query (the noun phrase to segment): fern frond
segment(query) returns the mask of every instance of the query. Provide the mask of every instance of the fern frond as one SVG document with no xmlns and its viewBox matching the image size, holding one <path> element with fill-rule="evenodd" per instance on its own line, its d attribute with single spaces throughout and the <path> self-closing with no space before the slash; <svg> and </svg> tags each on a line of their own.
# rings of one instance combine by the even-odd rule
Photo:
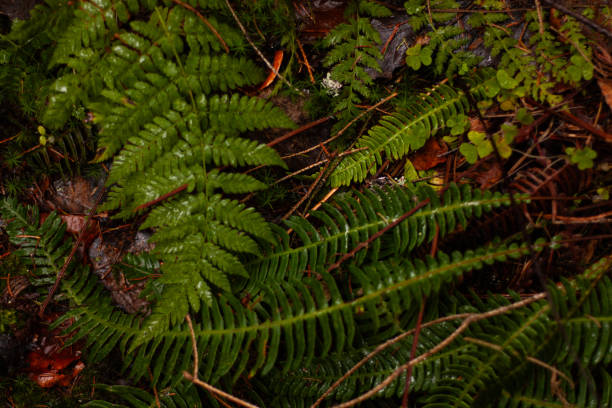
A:
<svg viewBox="0 0 612 408">
<path fill-rule="evenodd" d="M 308 268 L 317 271 L 334 262 L 357 245 L 396 220 L 422 200 L 428 198 L 432 201 L 384 236 L 356 254 L 353 262 L 358 265 L 367 260 L 373 261 L 394 255 L 406 254 L 423 243 L 432 239 L 438 225 L 440 236 L 445 236 L 459 226 L 466 228 L 468 218 L 478 217 L 494 208 L 510 205 L 510 196 L 473 189 L 466 185 L 459 187 L 452 183 L 440 199 L 435 191 L 426 185 L 415 188 L 393 188 L 343 195 L 336 198 L 333 205 L 324 204 L 321 210 L 311 213 L 320 226 L 315 227 L 312 223 L 301 217 L 292 217 L 285 223 L 294 230 L 302 245 L 291 247 L 288 233 L 277 227 L 276 247 L 268 254 L 249 265 L 249 281 L 246 290 L 252 292 L 255 286 L 267 282 L 300 277 Z M 515 196 L 519 203 L 527 197 Z"/>
<path fill-rule="evenodd" d="M 563 408 L 569 405 L 577 407 L 607 407 L 612 405 L 612 378 L 606 369 L 602 368 L 593 370 L 581 370 L 580 375 L 573 378 L 576 383 L 573 387 L 563 381 L 552 390 L 551 372 L 539 367 L 521 379 L 521 386 L 514 390 L 504 389 L 501 394 L 501 398 L 496 407 L 501 408 L 529 408 L 534 407 Z"/>
<path fill-rule="evenodd" d="M 419 31 L 425 26 L 434 23 L 446 23 L 455 17 L 455 13 L 443 12 L 429 12 L 429 10 L 436 9 L 453 9 L 459 7 L 459 2 L 452 0 L 434 0 L 427 3 L 423 0 L 410 0 L 404 4 L 407 14 L 411 16 L 410 20 L 410 24 L 415 31 Z"/>
<path fill-rule="evenodd" d="M 382 55 L 378 47 L 380 40 L 380 35 L 372 26 L 369 18 L 361 17 L 352 18 L 348 23 L 339 24 L 329 32 L 324 41 L 325 45 L 331 48 L 323 62 L 326 67 L 331 67 L 330 75 L 332 79 L 344 85 L 340 95 L 336 99 L 334 110 L 339 111 L 341 120 L 349 119 L 353 114 L 356 104 L 360 102 L 362 98 L 370 95 L 370 85 L 374 82 L 365 69 L 371 69 L 382 73 L 378 60 L 382 60 Z M 366 1 L 360 1 L 358 11 L 380 13 L 384 13 L 382 6 Z"/>
<path fill-rule="evenodd" d="M 384 17 L 388 17 L 392 15 L 392 12 L 386 7 L 376 2 L 372 1 L 364 0 L 360 0 L 358 6 L 358 13 L 361 15 L 369 16 L 377 18 Z"/>
<path fill-rule="evenodd" d="M 270 399 L 312 399 L 311 404 L 320 396 L 337 380 L 371 351 L 372 347 L 363 347 L 340 354 L 334 354 L 325 359 L 315 360 L 311 365 L 286 373 L 278 371 L 271 374 L 267 382 L 270 386 Z M 378 385 L 398 367 L 410 360 L 412 337 L 408 337 L 397 344 L 384 350 L 375 356 L 339 385 L 327 399 L 344 401 L 363 393 Z M 430 391 L 436 384 L 445 378 L 444 369 L 455 361 L 458 354 L 468 352 L 469 344 L 461 344 L 431 357 L 413 367 L 410 391 L 418 393 Z M 416 356 L 428 351 L 454 330 L 458 325 L 453 323 L 431 329 L 423 329 L 420 333 Z M 376 395 L 377 402 L 380 398 L 402 397 L 406 382 L 406 372 L 393 381 Z"/>
<path fill-rule="evenodd" d="M 156 245 L 155 252 L 161 256 L 165 261 L 162 267 L 164 274 L 158 282 L 165 285 L 164 302 L 168 302 L 178 308 L 167 311 L 174 321 L 181 321 L 188 311 L 185 307 L 189 304 L 195 311 L 199 310 L 201 301 L 207 303 L 212 302 L 212 291 L 206 281 L 226 291 L 231 290 L 227 274 L 247 276 L 245 268 L 236 256 L 237 253 L 259 254 L 259 248 L 254 238 L 273 240 L 270 228 L 261 215 L 234 200 L 223 199 L 219 194 L 209 197 L 200 193 L 175 200 L 153 210 L 141 228 L 153 227 L 158 229 L 151 239 Z"/>
<path fill-rule="evenodd" d="M 16 254 L 29 269 L 29 277 L 32 284 L 37 286 L 42 285 L 52 284 L 63 266 L 65 257 L 70 253 L 72 246 L 70 240 L 63 239 L 67 227 L 55 211 L 48 215 L 42 224 L 40 222 L 38 208 L 29 206 L 21 206 L 16 199 L 6 198 L 0 202 L 0 214 L 8 223 L 6 230 L 9 235 L 11 243 L 17 246 Z M 69 269 L 85 273 L 86 268 L 79 267 L 75 264 L 70 264 Z"/>
<path fill-rule="evenodd" d="M 529 361 L 526 357 L 536 357 L 552 366 L 559 367 L 568 371 L 579 360 L 582 367 L 596 367 L 601 363 L 612 361 L 609 321 L 612 317 L 608 305 L 609 295 L 612 291 L 612 282 L 606 274 L 610 271 L 610 259 L 595 264 L 590 270 L 598 275 L 589 280 L 579 277 L 576 281 L 566 282 L 561 288 L 551 285 L 549 289 L 553 303 L 540 301 L 528 307 L 479 324 L 471 330 L 470 337 L 463 337 L 479 347 L 463 357 L 463 362 L 450 368 L 456 377 L 442 383 L 426 400 L 426 407 L 451 406 L 481 406 L 500 396 L 495 392 L 503 384 L 508 384 L 513 381 L 523 384 Z M 497 306 L 499 300 L 491 299 L 488 305 L 480 304 L 480 310 L 486 310 Z M 571 392 L 580 407 L 585 401 L 584 388 L 579 395 Z M 589 393 L 591 406 L 597 406 L 597 393 Z"/>
<path fill-rule="evenodd" d="M 216 190 L 229 194 L 242 194 L 265 188 L 265 184 L 248 175 L 229 171 L 221 166 L 284 165 L 277 153 L 261 143 L 238 137 L 239 133 L 273 127 L 294 127 L 293 123 L 281 109 L 262 99 L 234 93 L 238 87 L 255 84 L 263 78 L 262 70 L 248 58 L 225 53 L 225 47 L 242 48 L 242 35 L 235 29 L 214 17 L 207 19 L 209 26 L 191 10 L 170 2 L 164 2 L 165 8 L 151 0 L 119 0 L 112 6 L 108 0 L 100 0 L 99 12 L 106 18 L 116 18 L 113 26 L 101 26 L 94 18 L 95 31 L 96 49 L 103 53 L 98 57 L 81 52 L 87 46 L 84 34 L 56 50 L 59 62 L 72 68 L 72 73 L 57 82 L 54 97 L 59 98 L 64 94 L 74 98 L 70 103 L 83 102 L 92 112 L 100 128 L 98 161 L 114 158 L 107 184 L 109 188 L 108 198 L 100 210 L 119 210 L 115 216 L 126 218 L 161 201 L 167 201 L 155 210 L 146 226 L 157 230 L 152 239 L 156 244 L 155 252 L 162 262 L 163 277 L 156 283 L 163 291 L 155 307 L 168 312 L 172 322 L 182 321 L 190 307 L 198 312 L 201 302 L 210 303 L 216 290 L 231 290 L 229 275 L 247 276 L 239 257 L 241 253 L 260 253 L 255 238 L 271 240 L 271 233 L 263 218 L 234 202 L 214 195 Z M 73 29 L 84 31 L 90 21 L 83 18 L 87 8 L 76 17 Z M 196 7 L 218 9 L 224 3 L 198 1 Z M 65 104 L 52 102 L 48 110 L 65 109 Z M 187 203 L 182 199 L 189 194 L 197 197 Z M 163 212 L 182 215 L 171 220 Z M 71 92 L 73 86 L 80 87 L 83 93 Z M 74 82 L 63 85 L 61 80 Z"/>
<path fill-rule="evenodd" d="M 437 88 L 421 95 L 408 103 L 405 110 L 401 110 L 382 118 L 378 124 L 369 130 L 367 135 L 360 138 L 357 142 L 356 148 L 367 148 L 367 150 L 357 152 L 343 159 L 330 178 L 332 186 L 348 185 L 352 182 L 362 182 L 368 174 L 376 174 L 377 166 L 383 163 L 383 154 L 390 160 L 398 160 L 410 152 L 418 149 L 424 145 L 427 140 L 445 126 L 446 120 L 459 114 L 466 113 L 471 109 L 464 91 L 440 84 Z M 476 101 L 486 97 L 486 80 L 493 74 L 488 70 L 483 70 L 469 81 L 469 87 L 471 95 Z"/>
<path fill-rule="evenodd" d="M 557 364 L 571 365 L 577 360 L 587 366 L 593 366 L 599 364 L 608 364 L 612 359 L 612 339 L 610 335 L 612 319 L 612 311 L 609 306 L 608 300 L 612 291 L 612 280 L 604 274 L 609 273 L 610 266 L 609 263 L 596 280 L 577 279 L 572 285 L 566 281 L 564 287 L 565 295 L 561 294 L 558 289 L 552 288 L 554 309 L 561 315 L 557 335 L 552 334 L 540 347 L 549 346 L 542 352 L 547 352 Z"/>
<path fill-rule="evenodd" d="M 202 406 L 201 400 L 198 394 L 196 386 L 190 383 L 180 383 L 175 386 L 161 390 L 155 395 L 136 387 L 121 385 L 116 385 L 96 384 L 94 389 L 116 396 L 130 405 L 119 405 L 101 400 L 93 400 L 83 405 L 84 407 L 93 408 L 117 408 L 121 407 L 144 408 L 169 408 L 182 407 L 197 408 Z"/>
<path fill-rule="evenodd" d="M 521 256 L 529 251 L 527 246 L 501 245 L 469 251 L 463 255 L 457 252 L 450 256 L 441 254 L 436 258 L 413 262 L 396 260 L 373 264 L 363 269 L 352 267 L 347 268 L 355 289 L 346 296 L 330 274 L 319 272 L 319 279 L 310 277 L 278 283 L 265 283 L 252 305 L 243 306 L 239 300 L 229 295 L 223 295 L 202 306 L 199 321 L 194 329 L 202 355 L 202 378 L 215 380 L 229 372 L 235 378 L 248 368 L 251 376 L 260 371 L 264 375 L 276 366 L 287 372 L 310 364 L 314 357 L 325 357 L 334 349 L 337 353 L 351 346 L 356 332 L 354 311 L 363 309 L 372 327 L 381 326 L 380 322 L 390 313 L 395 321 L 414 307 L 421 297 L 438 291 L 442 285 L 452 281 L 453 277 L 493 262 Z M 167 341 L 188 341 L 190 334 L 184 325 L 172 326 L 165 312 L 152 315 L 131 345 L 130 350 L 147 344 L 147 352 L 154 354 Z"/>
<path fill-rule="evenodd" d="M 458 362 L 448 367 L 450 378 L 441 382 L 424 401 L 424 407 L 430 408 L 443 406 L 456 407 L 477 406 L 484 402 L 476 403 L 476 398 L 489 387 L 495 387 L 509 372 L 527 364 L 524 357 L 533 355 L 540 341 L 552 325 L 549 310 L 543 302 L 539 302 L 513 313 L 507 313 L 503 317 L 478 325 L 470 330 L 477 339 L 469 342 L 479 346 L 458 357 Z"/>
</svg>

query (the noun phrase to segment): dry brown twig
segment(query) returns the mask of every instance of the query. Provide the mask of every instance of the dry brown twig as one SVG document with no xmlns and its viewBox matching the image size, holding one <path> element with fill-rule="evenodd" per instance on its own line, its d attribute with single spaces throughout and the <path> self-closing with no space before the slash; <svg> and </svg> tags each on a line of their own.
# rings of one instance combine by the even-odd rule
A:
<svg viewBox="0 0 612 408">
<path fill-rule="evenodd" d="M 97 197 L 94 204 L 87 215 L 84 222 L 83 226 L 80 231 L 76 241 L 75 241 L 69 254 L 66 258 L 62 267 L 57 274 L 55 281 L 52 287 L 49 289 L 47 297 L 42 304 L 39 311 L 39 317 L 43 316 L 46 308 L 53 297 L 58 287 L 79 246 L 82 243 L 86 233 L 89 229 L 92 218 L 96 212 L 99 204 L 101 201 L 105 190 L 103 186 L 99 191 L 96 191 Z"/>
<path fill-rule="evenodd" d="M 312 147 L 299 152 L 288 155 L 281 157 L 284 159 L 302 155 L 308 153 L 329 143 L 341 136 L 348 128 L 366 114 L 371 111 L 376 109 L 381 105 L 387 102 L 399 94 L 395 92 L 365 110 L 358 115 L 332 137 L 329 139 Z"/>
<path fill-rule="evenodd" d="M 187 314 L 185 318 L 187 322 L 192 342 L 194 361 L 193 373 L 189 374 L 186 370 L 183 373 L 184 378 L 212 393 L 215 397 L 219 396 L 241 406 L 249 408 L 259 408 L 258 406 L 250 403 L 225 392 L 199 379 L 198 378 L 199 365 L 197 345 L 195 334 L 190 316 Z"/>
<path fill-rule="evenodd" d="M 426 296 L 423 296 L 419 313 L 415 327 L 415 331 L 412 344 L 410 355 L 411 360 L 415 358 L 417 345 L 420 332 L 422 326 L 422 322 L 425 306 L 426 300 Z M 410 366 L 407 371 L 403 397 L 402 400 L 402 408 L 408 408 L 409 393 L 412 375 L 412 370 L 413 366 Z"/>
<path fill-rule="evenodd" d="M 331 272 L 336 269 L 344 262 L 352 257 L 358 252 L 362 249 L 368 247 L 373 241 L 377 239 L 385 233 L 393 228 L 405 220 L 430 202 L 430 198 L 426 198 L 428 199 L 423 200 L 414 207 L 405 213 L 394 221 L 383 228 L 374 234 L 368 239 L 360 243 L 351 251 L 346 254 L 328 268 L 327 273 Z"/>
<path fill-rule="evenodd" d="M 538 300 L 546 299 L 548 293 L 542 292 L 519 301 L 505 306 L 482 313 L 466 313 L 448 316 L 425 323 L 421 325 L 421 329 L 452 320 L 459 320 L 464 319 L 460 326 L 449 336 L 427 352 L 399 367 L 381 383 L 367 392 L 356 398 L 333 407 L 337 408 L 347 408 L 355 405 L 368 399 L 387 386 L 404 371 L 409 367 L 420 363 L 449 345 L 454 340 L 473 323 L 484 319 L 502 314 L 512 310 L 524 307 Z M 331 386 L 321 396 L 310 408 L 315 408 L 332 392 L 344 381 L 372 358 L 385 349 L 414 333 L 415 329 L 412 329 L 393 338 L 381 344 L 356 364 Z"/>
<path fill-rule="evenodd" d="M 570 384 L 571 388 L 574 388 L 574 382 L 566 375 L 555 367 L 548 364 L 540 360 L 530 356 L 525 356 L 526 360 L 542 367 L 550 371 L 553 375 L 561 377 Z M 499 352 L 503 352 L 503 348 L 498 345 L 479 339 L 465 336 L 462 340 L 483 346 Z M 514 354 L 518 354 L 515 350 Z"/>
<path fill-rule="evenodd" d="M 288 179 L 300 174 L 313 168 L 326 163 L 331 160 L 328 158 L 314 163 L 300 169 L 281 178 L 273 182 L 271 185 L 276 185 Z M 338 158 L 346 156 L 361 151 L 367 150 L 367 147 L 360 148 L 343 152 L 337 155 Z"/>
</svg>

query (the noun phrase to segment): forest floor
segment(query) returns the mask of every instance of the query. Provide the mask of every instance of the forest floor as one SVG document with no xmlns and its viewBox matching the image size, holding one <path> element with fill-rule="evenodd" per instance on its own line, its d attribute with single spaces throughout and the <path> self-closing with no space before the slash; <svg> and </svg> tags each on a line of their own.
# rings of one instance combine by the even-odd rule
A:
<svg viewBox="0 0 612 408">
<path fill-rule="evenodd" d="M 528 262 L 504 263 L 487 276 L 467 274 L 457 286 L 462 290 L 472 290 L 483 295 L 511 290 L 523 294 L 540 292 L 546 281 L 573 277 L 594 261 L 612 252 L 612 77 L 612 58 L 605 46 L 597 48 L 596 76 L 577 87 L 559 83 L 554 90 L 568 109 L 561 110 L 525 97 L 516 104 L 532 118 L 517 125 L 509 153 L 504 159 L 498 153 L 482 154 L 470 163 L 453 139 L 433 137 L 420 149 L 397 160 L 382 159 L 379 168 L 359 185 L 360 189 L 409 183 L 427 183 L 442 192 L 452 183 L 468 183 L 481 189 L 530 194 L 532 203 L 500 211 L 465 230 L 436 240 L 418 254 L 463 250 L 497 235 L 509 236 L 544 223 L 547 234 L 563 237 L 564 250 L 550 254 L 535 267 Z M 367 100 L 356 107 L 369 116 L 343 135 L 331 110 L 329 90 L 322 85 L 327 68 L 324 63 L 327 50 L 317 43 L 344 19 L 344 1 L 318 1 L 311 8 L 295 7 L 295 18 L 300 21 L 298 37 L 300 43 L 293 74 L 294 81 L 319 90 L 298 95 L 279 92 L 283 82 L 270 71 L 269 82 L 243 92 L 265 98 L 282 108 L 296 124 L 296 130 L 276 129 L 251 134 L 252 138 L 275 148 L 287 163 L 288 169 L 262 169 L 253 173 L 272 187 L 260 194 L 240 196 L 240 201 L 257 209 L 267 220 L 278 224 L 292 215 L 307 216 L 344 189 L 330 186 L 326 180 L 338 158 L 353 154 L 353 141 L 363 135 L 392 105 Z M 43 291 L 34 289 L 27 275 L 10 255 L 17 249 L 3 229 L 7 220 L 0 221 L 0 407 L 77 407 L 92 399 L 95 383 L 128 384 L 113 357 L 93 366 L 86 363 L 86 343 L 82 340 L 65 349 L 62 326 L 52 329 L 48 326 L 69 309 L 61 298 L 48 298 L 53 292 L 51 283 Z M 151 231 L 138 229 L 145 216 L 124 223 L 96 210 L 102 200 L 109 162 L 95 165 L 89 164 L 81 174 L 47 176 L 41 173 L 17 195 L 22 203 L 39 207 L 41 222 L 54 211 L 67 226 L 66 234 L 74 239 L 73 256 L 98 276 L 117 307 L 128 313 L 148 314 L 151 304 L 139 296 L 149 280 L 156 277 L 118 274 L 114 266 L 127 255 L 149 252 Z M 404 17 L 377 20 L 381 44 L 390 45 L 376 78 L 381 100 L 394 97 L 408 77 L 416 94 L 440 83 L 439 77 L 427 72 L 419 78 L 406 66 L 407 39 L 417 40 L 404 23 Z M 498 104 L 482 114 L 470 113 L 467 131 L 491 134 L 505 121 L 515 119 L 515 113 Z M 283 62 L 282 45 L 261 43 L 260 49 L 278 68 L 287 63 L 288 51 Z M 3 14 L 14 17 L 22 11 L 3 9 Z M 60 153 L 48 150 L 52 161 L 59 161 Z M 395 10 L 404 8 L 402 2 L 388 2 Z M 11 131 L 19 132 L 14 123 L 2 122 Z M 11 195 L 3 183 L 0 196 Z M 593 44 L 603 44 L 599 37 L 592 37 Z"/>
</svg>

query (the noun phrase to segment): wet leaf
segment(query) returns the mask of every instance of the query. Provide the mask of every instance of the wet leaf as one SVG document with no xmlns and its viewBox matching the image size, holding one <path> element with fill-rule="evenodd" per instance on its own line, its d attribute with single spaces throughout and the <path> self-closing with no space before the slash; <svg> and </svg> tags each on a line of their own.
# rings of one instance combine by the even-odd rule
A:
<svg viewBox="0 0 612 408">
<path fill-rule="evenodd" d="M 507 89 L 513 89 L 518 85 L 518 81 L 510 76 L 505 70 L 501 69 L 497 71 L 496 77 L 499 84 L 502 88 Z"/>
<path fill-rule="evenodd" d="M 597 81 L 607 104 L 610 109 L 612 109 L 612 80 L 608 79 L 601 79 L 601 78 Z"/>
<path fill-rule="evenodd" d="M 428 140 L 424 147 L 419 150 L 411 159 L 415 169 L 421 171 L 430 169 L 438 165 L 438 164 L 446 162 L 446 157 L 442 156 L 448 150 L 444 144 L 440 144 L 437 140 L 432 138 Z"/>
</svg>

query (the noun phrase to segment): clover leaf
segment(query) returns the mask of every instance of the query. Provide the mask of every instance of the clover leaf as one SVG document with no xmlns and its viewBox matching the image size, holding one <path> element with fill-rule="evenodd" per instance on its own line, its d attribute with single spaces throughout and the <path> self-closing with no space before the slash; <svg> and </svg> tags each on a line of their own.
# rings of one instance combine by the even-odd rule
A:
<svg viewBox="0 0 612 408">
<path fill-rule="evenodd" d="M 460 114 L 455 116 L 451 117 L 446 121 L 446 125 L 451 128 L 451 135 L 455 136 L 460 135 L 466 131 L 469 127 L 470 122 L 468 117 L 464 114 Z"/>
<path fill-rule="evenodd" d="M 580 170 L 584 170 L 590 168 L 592 168 L 594 164 L 593 159 L 597 158 L 597 153 L 589 147 L 585 147 L 582 149 L 578 149 L 570 147 L 565 149 L 565 153 L 569 155 L 571 163 L 576 164 Z"/>
<path fill-rule="evenodd" d="M 512 78 L 505 70 L 501 69 L 497 71 L 496 76 L 498 82 L 502 89 L 513 89 L 517 87 L 519 83 L 516 79 Z"/>
</svg>

